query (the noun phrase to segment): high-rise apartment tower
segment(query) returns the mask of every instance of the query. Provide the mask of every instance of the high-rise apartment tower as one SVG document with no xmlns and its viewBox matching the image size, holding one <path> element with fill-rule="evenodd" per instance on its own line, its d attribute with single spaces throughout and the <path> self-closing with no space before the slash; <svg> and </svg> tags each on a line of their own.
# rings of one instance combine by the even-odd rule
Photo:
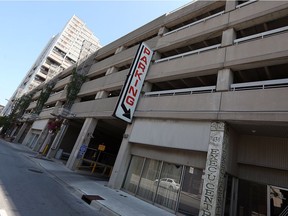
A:
<svg viewBox="0 0 288 216">
<path fill-rule="evenodd" d="M 76 63 L 80 59 L 92 53 L 93 53 L 101 47 L 99 40 L 96 36 L 94 36 L 93 32 L 87 28 L 86 24 L 80 19 L 74 15 L 68 22 L 65 26 L 62 32 L 51 38 L 30 69 L 27 73 L 22 81 L 10 99 L 6 106 L 3 110 L 2 115 L 7 115 L 10 113 L 12 105 L 14 100 L 20 97 L 24 94 L 30 91 L 42 83 L 46 82 L 60 72 Z"/>
</svg>

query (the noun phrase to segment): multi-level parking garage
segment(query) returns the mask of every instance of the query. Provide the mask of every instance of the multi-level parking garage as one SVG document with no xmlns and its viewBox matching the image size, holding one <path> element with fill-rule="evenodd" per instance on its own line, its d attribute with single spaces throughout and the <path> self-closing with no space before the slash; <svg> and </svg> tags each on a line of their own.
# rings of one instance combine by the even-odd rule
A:
<svg viewBox="0 0 288 216">
<path fill-rule="evenodd" d="M 86 72 L 86 80 L 81 87 L 75 102 L 66 114 L 65 121 L 46 154 L 50 157 L 57 155 L 57 150 L 62 149 L 67 159 L 67 168 L 76 169 L 85 166 L 108 177 L 110 187 L 124 190 L 146 201 L 179 215 L 237 215 L 241 216 L 254 215 L 287 215 L 288 182 L 287 151 L 288 145 L 287 116 L 288 104 L 287 100 L 288 80 L 288 3 L 284 1 L 244 1 L 228 0 L 226 1 L 197 1 L 175 11 L 165 14 L 106 46 L 100 49 L 89 58 L 89 64 L 84 64 Z M 140 42 L 145 42 L 154 52 L 131 125 L 113 117 L 117 102 Z M 23 124 L 15 139 L 39 151 L 47 136 L 47 122 L 65 111 L 66 93 L 72 72 L 71 67 L 60 74 L 50 96 L 38 118 Z M 26 114 L 35 108 L 42 86 L 35 94 Z"/>
</svg>

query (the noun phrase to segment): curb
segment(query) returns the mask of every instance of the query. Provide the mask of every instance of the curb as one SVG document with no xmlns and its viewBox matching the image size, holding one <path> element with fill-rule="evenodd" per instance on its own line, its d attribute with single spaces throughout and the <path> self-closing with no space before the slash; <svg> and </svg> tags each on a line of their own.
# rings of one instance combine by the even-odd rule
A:
<svg viewBox="0 0 288 216">
<path fill-rule="evenodd" d="M 90 205 L 92 206 L 102 214 L 106 216 L 121 216 L 121 215 L 108 208 L 104 205 L 97 201 L 93 200 Z"/>
<path fill-rule="evenodd" d="M 52 178 L 60 184 L 64 185 L 67 190 L 69 190 L 71 194 L 72 194 L 83 201 L 84 202 L 86 202 L 82 200 L 83 195 L 88 195 L 79 189 L 72 186 L 57 176 L 53 174 L 54 173 L 46 169 L 45 168 L 45 167 L 41 165 L 41 163 L 34 160 L 32 159 L 34 158 L 29 158 L 32 160 L 45 170 Z M 91 201 L 90 206 L 96 209 L 97 211 L 105 216 L 121 216 L 121 215 L 115 212 L 99 202 L 94 200 Z M 88 202 L 87 205 L 89 205 Z"/>
<path fill-rule="evenodd" d="M 32 161 L 44 170 L 45 170 L 46 173 L 57 182 L 67 189 L 71 194 L 85 202 L 82 198 L 84 195 L 88 195 L 79 189 L 72 186 L 68 183 L 63 180 L 52 172 L 46 169 L 39 161 L 35 160 L 36 159 L 42 159 L 40 158 L 32 157 L 32 156 L 27 154 L 30 150 L 28 149 L 27 153 L 22 154 L 27 158 Z M 91 201 L 90 206 L 94 208 L 101 214 L 105 216 L 122 216 L 99 202 L 96 200 L 92 200 L 92 202 Z M 20 149 L 13 145 L 11 145 L 13 148 L 18 149 Z M 4 141 L 7 143 L 10 143 L 9 141 L 3 140 Z M 16 144 L 14 143 L 12 143 L 12 144 Z M 30 152 L 33 153 L 33 151 Z M 88 202 L 87 205 L 89 205 Z"/>
</svg>

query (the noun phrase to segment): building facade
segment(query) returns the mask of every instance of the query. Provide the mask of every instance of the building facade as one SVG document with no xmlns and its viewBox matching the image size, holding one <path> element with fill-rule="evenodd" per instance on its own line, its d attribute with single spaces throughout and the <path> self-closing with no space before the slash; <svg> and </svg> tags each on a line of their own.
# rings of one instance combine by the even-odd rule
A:
<svg viewBox="0 0 288 216">
<path fill-rule="evenodd" d="M 3 111 L 2 115 L 7 115 L 10 113 L 13 102 L 24 94 L 30 91 L 41 84 L 46 82 L 65 69 L 70 67 L 76 63 L 76 62 L 90 54 L 93 53 L 101 47 L 99 40 L 80 18 L 74 15 L 67 23 L 62 31 L 62 32 L 51 38 L 34 63 L 10 99 L 8 103 Z"/>
<path fill-rule="evenodd" d="M 165 14 L 104 47 L 98 50 L 78 67 L 77 71 L 86 70 L 86 78 L 72 107 L 66 111 L 63 107 L 67 99 L 67 87 L 73 75 L 71 68 L 61 72 L 51 94 L 38 118 L 24 120 L 19 128 L 15 129 L 15 140 L 48 157 L 55 157 L 67 161 L 65 165 L 71 169 L 90 169 L 92 173 L 96 172 L 109 177 L 109 187 L 121 189 L 146 201 L 179 215 L 271 216 L 276 215 L 287 215 L 288 185 L 288 163 L 287 159 L 288 145 L 288 42 L 288 3 L 284 1 L 270 1 L 260 0 L 240 1 L 234 0 L 216 1 L 197 1 L 175 11 Z M 154 52 L 149 68 L 131 124 L 113 117 L 114 111 L 140 42 L 145 42 Z M 52 139 L 47 128 L 56 116 L 63 121 L 60 130 Z M 42 87 L 35 90 L 32 101 L 26 111 L 28 113 L 35 108 Z"/>
</svg>

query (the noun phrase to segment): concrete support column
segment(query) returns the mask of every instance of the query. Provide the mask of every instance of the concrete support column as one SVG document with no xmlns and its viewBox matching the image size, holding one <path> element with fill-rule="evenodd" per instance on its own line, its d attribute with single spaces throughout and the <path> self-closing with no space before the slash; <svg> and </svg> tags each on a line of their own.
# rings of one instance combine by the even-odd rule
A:
<svg viewBox="0 0 288 216">
<path fill-rule="evenodd" d="M 68 126 L 68 121 L 69 120 L 65 119 L 62 124 L 60 129 L 55 138 L 46 156 L 46 158 L 54 158 L 59 148 L 61 142 L 67 130 Z"/>
<path fill-rule="evenodd" d="M 63 104 L 63 102 L 61 101 L 57 101 L 55 105 L 55 107 L 61 107 Z"/>
<path fill-rule="evenodd" d="M 17 126 L 14 126 L 14 127 L 11 133 L 10 134 L 11 139 L 12 138 L 16 132 L 17 130 Z"/>
<path fill-rule="evenodd" d="M 161 54 L 156 51 L 155 51 L 153 55 L 152 60 L 153 61 L 160 59 L 161 59 Z"/>
<path fill-rule="evenodd" d="M 229 91 L 230 89 L 231 84 L 233 83 L 233 71 L 232 73 L 231 69 L 221 69 L 223 70 L 219 70 L 218 73 L 217 78 L 216 91 L 220 92 L 221 91 Z"/>
<path fill-rule="evenodd" d="M 126 49 L 124 46 L 121 46 L 117 48 L 115 52 L 115 55 L 121 52 Z"/>
<path fill-rule="evenodd" d="M 119 70 L 115 67 L 110 67 L 106 72 L 105 76 L 116 72 Z"/>
<path fill-rule="evenodd" d="M 93 133 L 95 128 L 96 128 L 97 122 L 97 120 L 93 118 L 86 118 L 75 144 L 73 148 L 70 156 L 67 162 L 66 166 L 70 169 L 74 170 L 80 162 L 80 161 L 83 156 L 81 157 L 78 155 L 79 151 L 82 146 L 88 146 Z"/>
<path fill-rule="evenodd" d="M 150 83 L 145 81 L 144 83 L 141 91 L 142 93 L 151 92 L 152 88 L 152 83 Z"/>
<path fill-rule="evenodd" d="M 21 127 L 18 133 L 13 142 L 15 143 L 19 143 L 18 142 L 23 134 L 28 125 L 27 123 L 24 123 Z"/>
<path fill-rule="evenodd" d="M 223 31 L 222 35 L 222 39 L 221 46 L 224 47 L 230 46 L 234 44 L 234 40 L 236 39 L 236 33 L 234 29 L 233 28 L 229 28 L 231 29 L 228 29 L 224 31 Z"/>
<path fill-rule="evenodd" d="M 29 130 L 22 143 L 23 144 L 26 146 L 27 146 L 30 138 L 32 134 L 32 126 Z"/>
<path fill-rule="evenodd" d="M 164 26 L 165 27 L 161 27 L 158 32 L 158 36 L 164 36 L 162 35 L 168 32 L 168 29 Z"/>
<path fill-rule="evenodd" d="M 222 208 L 224 200 L 223 201 L 224 185 L 225 183 L 224 178 L 226 167 L 227 148 L 229 135 L 227 125 L 223 122 L 212 122 L 211 124 L 209 144 L 208 148 L 204 180 L 203 189 L 200 206 L 199 216 L 218 216 L 222 215 Z"/>
<path fill-rule="evenodd" d="M 32 150 L 38 152 L 39 152 L 42 145 L 44 145 L 46 139 L 48 135 L 48 131 L 47 124 L 45 128 L 44 128 L 39 136 L 37 143 Z"/>
<path fill-rule="evenodd" d="M 104 91 L 101 91 L 97 92 L 97 93 L 95 97 L 95 99 L 107 98 L 109 93 L 110 92 Z"/>
<path fill-rule="evenodd" d="M 131 148 L 131 144 L 129 142 L 129 137 L 133 128 L 132 125 L 128 124 L 126 128 L 126 130 L 123 136 L 122 142 L 116 159 L 115 164 L 112 171 L 108 184 L 108 188 L 109 187 L 116 189 L 120 189 L 125 178 L 125 175 L 128 168 L 131 156 L 130 152 Z"/>
<path fill-rule="evenodd" d="M 226 0 L 226 5 L 225 12 L 229 12 L 235 9 L 236 9 L 237 4 L 237 0 Z"/>
</svg>

